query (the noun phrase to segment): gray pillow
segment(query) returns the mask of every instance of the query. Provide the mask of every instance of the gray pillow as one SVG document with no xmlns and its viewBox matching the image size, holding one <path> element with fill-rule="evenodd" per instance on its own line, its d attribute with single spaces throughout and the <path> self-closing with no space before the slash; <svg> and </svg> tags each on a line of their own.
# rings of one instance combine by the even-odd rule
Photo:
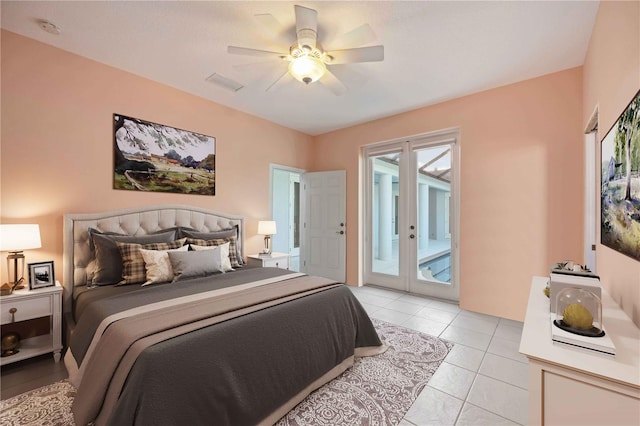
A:
<svg viewBox="0 0 640 426">
<path fill-rule="evenodd" d="M 229 237 L 235 236 L 237 241 L 239 238 L 239 229 L 237 225 L 232 228 L 222 230 L 218 231 L 204 232 L 197 231 L 189 228 L 181 228 L 179 238 L 185 237 L 195 239 L 207 240 L 223 239 Z M 239 266 L 244 265 L 244 261 L 241 254 L 239 244 L 236 244 L 236 256 Z"/>
<path fill-rule="evenodd" d="M 185 252 L 169 251 L 167 253 L 173 269 L 174 277 L 173 282 L 191 278 L 207 276 L 222 271 L 220 259 L 220 255 L 216 256 L 212 253 L 212 250 L 207 250 L 203 251 L 189 251 Z"/>
<path fill-rule="evenodd" d="M 115 241 L 129 243 L 145 244 L 170 242 L 175 239 L 175 230 L 163 231 L 153 234 L 138 236 L 129 236 L 120 234 L 102 233 L 90 227 L 89 234 L 95 253 L 95 269 L 92 281 L 92 285 L 111 285 L 116 284 L 122 280 L 122 259 Z"/>
</svg>

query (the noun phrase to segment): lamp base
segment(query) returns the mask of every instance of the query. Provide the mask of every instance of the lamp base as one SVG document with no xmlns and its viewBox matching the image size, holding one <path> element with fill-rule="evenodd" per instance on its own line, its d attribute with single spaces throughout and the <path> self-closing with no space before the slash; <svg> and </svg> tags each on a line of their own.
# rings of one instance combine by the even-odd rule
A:
<svg viewBox="0 0 640 426">
<path fill-rule="evenodd" d="M 263 252 L 259 255 L 261 256 L 265 256 L 270 257 L 271 255 L 271 236 L 269 235 L 265 235 L 264 240 L 264 247 Z"/>
</svg>

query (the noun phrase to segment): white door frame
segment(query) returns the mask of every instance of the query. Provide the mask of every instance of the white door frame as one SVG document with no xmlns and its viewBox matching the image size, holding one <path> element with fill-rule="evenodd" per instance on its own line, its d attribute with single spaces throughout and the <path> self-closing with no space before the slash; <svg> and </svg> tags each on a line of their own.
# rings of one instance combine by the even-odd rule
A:
<svg viewBox="0 0 640 426">
<path fill-rule="evenodd" d="M 299 238 L 298 243 L 298 247 L 295 247 L 295 236 L 294 229 L 291 229 L 289 233 L 289 240 L 290 256 L 299 256 L 300 254 L 301 235 L 300 222 L 302 222 L 301 212 L 302 194 L 300 184 L 302 173 L 291 173 L 289 181 L 289 197 L 290 201 L 289 212 L 290 224 L 291 228 L 294 226 L 295 208 L 293 201 L 295 194 L 295 183 L 299 183 L 299 189 L 298 198 L 299 200 L 298 211 L 299 216 L 298 231 Z"/>
<path fill-rule="evenodd" d="M 597 233 L 598 224 L 597 215 L 597 205 L 596 201 L 599 193 L 598 173 L 600 161 L 599 160 L 598 121 L 598 106 L 596 106 L 585 129 L 585 194 L 584 217 L 584 264 L 595 274 L 597 266 L 596 257 Z"/>
<path fill-rule="evenodd" d="M 363 269 L 364 283 L 376 284 L 404 291 L 416 291 L 419 285 L 428 287 L 427 295 L 453 300 L 459 300 L 459 243 L 460 201 L 460 129 L 454 128 L 368 145 L 362 148 L 363 165 L 361 179 L 363 190 L 363 198 L 364 225 L 361 241 L 364 256 Z M 450 227 L 452 232 L 451 249 L 451 285 L 440 288 L 443 284 L 435 285 L 421 279 L 418 283 L 417 275 L 418 239 L 411 239 L 412 243 L 399 243 L 399 274 L 395 276 L 373 272 L 373 259 L 371 233 L 373 222 L 372 208 L 373 200 L 372 163 L 370 157 L 402 152 L 400 159 L 400 198 L 409 201 L 400 203 L 399 219 L 401 223 L 399 230 L 400 242 L 410 240 L 410 225 L 416 226 L 417 170 L 413 167 L 402 166 L 403 161 L 415 160 L 415 150 L 446 144 L 452 144 L 451 209 Z"/>
</svg>

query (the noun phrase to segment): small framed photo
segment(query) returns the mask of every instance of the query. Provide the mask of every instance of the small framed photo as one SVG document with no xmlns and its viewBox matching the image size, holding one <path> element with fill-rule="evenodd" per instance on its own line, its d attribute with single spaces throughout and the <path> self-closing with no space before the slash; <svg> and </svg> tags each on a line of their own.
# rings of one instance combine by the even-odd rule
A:
<svg viewBox="0 0 640 426">
<path fill-rule="evenodd" d="M 54 262 L 51 261 L 44 262 L 32 263 L 28 264 L 29 282 L 30 289 L 36 289 L 55 285 L 54 266 Z"/>
</svg>

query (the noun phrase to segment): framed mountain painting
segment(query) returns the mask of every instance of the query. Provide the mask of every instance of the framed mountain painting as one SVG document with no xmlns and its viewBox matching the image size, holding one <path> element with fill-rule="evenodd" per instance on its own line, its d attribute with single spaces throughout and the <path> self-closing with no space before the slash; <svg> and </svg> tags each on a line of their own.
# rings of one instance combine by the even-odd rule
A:
<svg viewBox="0 0 640 426">
<path fill-rule="evenodd" d="M 215 195 L 216 180 L 215 167 L 215 138 L 205 135 L 114 113 L 113 117 L 114 141 L 114 189 L 206 195 Z"/>
</svg>

